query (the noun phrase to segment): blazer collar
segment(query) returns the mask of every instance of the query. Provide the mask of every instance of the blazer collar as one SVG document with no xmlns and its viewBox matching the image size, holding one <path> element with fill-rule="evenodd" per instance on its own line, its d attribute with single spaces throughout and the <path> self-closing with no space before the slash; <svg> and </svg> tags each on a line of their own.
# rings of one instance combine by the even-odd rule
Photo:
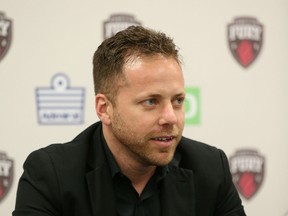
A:
<svg viewBox="0 0 288 216">
<path fill-rule="evenodd" d="M 173 216 L 177 215 L 186 216 L 195 216 L 195 197 L 194 178 L 194 174 L 192 170 L 185 169 L 178 167 L 181 160 L 181 155 L 177 152 L 176 152 L 173 160 L 169 166 L 169 172 L 167 176 L 163 179 L 161 191 L 162 209 L 162 216 Z"/>
<path fill-rule="evenodd" d="M 111 177 L 111 172 L 106 159 L 103 147 L 101 144 L 102 140 L 101 123 L 96 129 L 93 136 L 93 139 L 90 140 L 90 148 L 88 154 L 88 161 L 87 161 L 89 169 L 86 174 L 86 180 L 90 197 L 92 209 L 93 211 L 93 215 L 107 215 L 112 216 L 116 215 L 115 197 L 114 195 L 112 178 Z"/>
<path fill-rule="evenodd" d="M 103 215 L 107 215 L 112 216 L 116 215 L 115 197 L 114 195 L 111 175 L 108 168 L 103 166 L 87 173 L 86 175 L 86 179 L 90 196 L 91 203 L 93 214 L 94 216 Z"/>
</svg>

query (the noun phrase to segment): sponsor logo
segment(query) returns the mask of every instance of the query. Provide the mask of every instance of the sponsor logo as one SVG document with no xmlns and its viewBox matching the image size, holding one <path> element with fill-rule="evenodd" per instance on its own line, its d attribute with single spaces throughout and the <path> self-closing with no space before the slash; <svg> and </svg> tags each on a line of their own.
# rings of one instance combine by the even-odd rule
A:
<svg viewBox="0 0 288 216">
<path fill-rule="evenodd" d="M 260 155 L 257 151 L 253 150 L 246 149 L 237 151 L 234 155 L 230 157 L 230 168 L 234 183 L 239 192 L 244 198 L 248 199 L 252 198 L 259 189 L 263 181 L 264 176 L 265 162 L 264 157 Z"/>
<path fill-rule="evenodd" d="M 230 50 L 232 54 L 238 63 L 245 68 L 246 68 L 252 64 L 258 56 L 260 52 L 262 47 L 263 37 L 263 25 L 258 22 L 256 18 L 248 17 L 239 17 L 234 20 L 234 22 L 228 25 L 228 41 Z"/>
<path fill-rule="evenodd" d="M 8 157 L 4 152 L 0 152 L 0 202 L 2 201 L 9 191 L 11 187 L 13 179 L 14 171 L 14 164 L 12 159 L 8 158 Z"/>
<path fill-rule="evenodd" d="M 200 89 L 195 87 L 185 87 L 185 93 L 186 93 L 184 106 L 185 112 L 185 124 L 188 125 L 196 125 L 200 123 Z"/>
<path fill-rule="evenodd" d="M 2 60 L 8 51 L 11 43 L 12 35 L 12 22 L 10 19 L 6 18 L 4 13 L 0 12 L 0 61 Z"/>
<path fill-rule="evenodd" d="M 69 79 L 65 74 L 59 73 L 53 76 L 50 87 L 42 87 L 36 88 L 36 102 L 37 106 L 38 120 L 39 124 L 48 125 L 67 124 L 65 125 L 74 124 L 79 124 L 83 123 L 83 114 L 84 106 L 85 90 L 84 88 L 74 87 L 70 87 Z"/>
<path fill-rule="evenodd" d="M 127 28 L 130 26 L 134 25 L 136 26 L 141 25 L 141 23 L 135 19 L 133 15 L 125 14 L 115 14 L 110 16 L 109 20 L 105 21 L 104 22 L 103 26 L 104 30 L 104 39 L 106 39 L 114 35 L 118 32 Z"/>
</svg>

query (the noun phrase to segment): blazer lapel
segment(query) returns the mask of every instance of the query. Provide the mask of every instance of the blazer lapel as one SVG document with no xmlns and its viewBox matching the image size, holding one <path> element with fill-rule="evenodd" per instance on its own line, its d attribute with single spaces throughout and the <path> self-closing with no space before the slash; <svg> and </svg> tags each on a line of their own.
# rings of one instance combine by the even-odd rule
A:
<svg viewBox="0 0 288 216">
<path fill-rule="evenodd" d="M 102 142 L 101 137 L 102 136 L 101 131 L 101 127 L 99 127 L 94 134 L 92 143 L 90 144 L 90 148 L 88 154 L 87 164 L 90 170 L 86 174 L 86 179 L 88 187 L 93 214 L 95 216 L 103 215 L 116 216 L 115 195 L 114 195 L 112 178 L 111 176 L 110 169 L 106 161 L 105 155 L 101 143 Z"/>
<path fill-rule="evenodd" d="M 162 216 L 173 216 L 177 215 L 186 216 L 195 216 L 195 196 L 194 183 L 193 172 L 190 170 L 186 170 L 175 166 L 171 166 L 168 175 L 163 179 L 163 183 L 161 192 L 162 202 Z"/>
<path fill-rule="evenodd" d="M 109 177 L 109 170 L 102 166 L 102 167 L 96 169 L 86 174 L 86 178 L 88 186 L 93 214 L 93 215 L 97 216 L 102 215 L 107 215 L 111 216 L 116 215 L 115 203 L 115 199 L 113 191 L 112 181 Z"/>
</svg>

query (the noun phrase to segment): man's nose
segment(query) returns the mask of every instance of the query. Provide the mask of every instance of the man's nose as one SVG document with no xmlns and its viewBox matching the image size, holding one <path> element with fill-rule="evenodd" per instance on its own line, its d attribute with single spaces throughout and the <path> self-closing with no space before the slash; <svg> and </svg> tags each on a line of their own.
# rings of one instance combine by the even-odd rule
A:
<svg viewBox="0 0 288 216">
<path fill-rule="evenodd" d="M 162 110 L 159 112 L 161 112 L 160 115 L 159 124 L 162 125 L 166 125 L 164 124 L 171 125 L 177 123 L 178 119 L 177 118 L 176 111 L 173 106 L 172 103 L 168 103 L 164 105 Z"/>
</svg>

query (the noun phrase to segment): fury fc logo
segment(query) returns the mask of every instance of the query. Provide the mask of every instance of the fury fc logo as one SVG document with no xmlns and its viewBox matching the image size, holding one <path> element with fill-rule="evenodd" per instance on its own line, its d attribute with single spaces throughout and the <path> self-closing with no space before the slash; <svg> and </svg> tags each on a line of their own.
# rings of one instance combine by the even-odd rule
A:
<svg viewBox="0 0 288 216">
<path fill-rule="evenodd" d="M 11 43 L 12 33 L 12 21 L 6 18 L 4 14 L 0 12 L 0 61 L 1 61 L 7 52 L 9 48 Z"/>
<path fill-rule="evenodd" d="M 251 150 L 240 150 L 235 153 L 230 159 L 230 168 L 234 183 L 239 192 L 244 198 L 249 199 L 257 192 L 263 182 L 265 161 L 264 157 L 260 155 L 257 151 Z"/>
<path fill-rule="evenodd" d="M 0 153 L 0 202 L 5 197 L 9 190 L 11 186 L 13 179 L 13 160 L 9 159 L 5 153 L 1 152 Z"/>
<path fill-rule="evenodd" d="M 246 69 L 256 59 L 262 47 L 263 35 L 263 26 L 255 18 L 245 17 L 240 18 L 236 18 L 233 23 L 228 25 L 228 41 L 230 50 L 232 54 L 237 61 L 241 65 Z"/>
</svg>

